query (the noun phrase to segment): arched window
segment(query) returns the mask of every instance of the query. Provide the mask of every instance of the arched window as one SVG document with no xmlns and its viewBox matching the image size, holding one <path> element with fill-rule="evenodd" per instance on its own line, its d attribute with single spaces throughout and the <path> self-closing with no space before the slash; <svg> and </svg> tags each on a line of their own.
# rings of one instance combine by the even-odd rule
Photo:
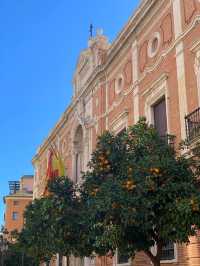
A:
<svg viewBox="0 0 200 266">
<path fill-rule="evenodd" d="M 83 170 L 83 130 L 81 125 L 79 125 L 75 133 L 74 142 L 74 180 L 76 184 L 79 180 L 81 175 L 81 173 Z"/>
</svg>

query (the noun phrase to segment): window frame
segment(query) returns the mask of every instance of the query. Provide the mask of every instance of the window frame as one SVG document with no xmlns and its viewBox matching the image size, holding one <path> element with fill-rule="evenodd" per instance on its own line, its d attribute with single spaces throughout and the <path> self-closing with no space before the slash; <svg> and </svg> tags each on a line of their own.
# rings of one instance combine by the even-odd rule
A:
<svg viewBox="0 0 200 266">
<path fill-rule="evenodd" d="M 175 243 L 173 243 L 174 247 L 174 259 L 168 260 L 170 259 L 165 260 L 161 260 L 161 263 L 172 263 L 177 262 L 177 248 Z"/>
<path fill-rule="evenodd" d="M 15 221 L 19 220 L 19 212 L 13 211 L 12 214 L 12 220 Z M 16 215 L 16 216 L 15 217 L 15 215 Z"/>
<path fill-rule="evenodd" d="M 167 264 L 174 263 L 178 262 L 178 258 L 177 245 L 178 244 L 174 243 L 174 259 L 170 260 L 161 260 L 160 262 L 164 264 Z M 152 254 L 155 255 L 157 251 L 157 249 L 156 245 L 152 247 L 151 250 Z"/>
<path fill-rule="evenodd" d="M 147 119 L 147 123 L 148 122 L 153 125 L 154 125 L 154 114 L 153 109 L 154 105 L 164 98 L 165 98 L 166 107 L 166 111 L 167 129 L 167 134 L 170 134 L 169 111 L 169 95 L 167 83 L 168 76 L 166 74 L 162 74 L 160 78 L 153 83 L 147 90 L 146 89 L 142 95 L 142 96 L 146 96 L 145 105 L 145 115 Z"/>
<path fill-rule="evenodd" d="M 161 138 L 162 137 L 166 135 L 168 131 L 167 122 L 167 112 L 166 99 L 164 95 L 163 97 L 162 97 L 151 106 L 152 112 L 151 110 L 152 114 L 153 117 L 152 118 L 153 123 L 152 123 L 156 129 L 160 136 L 160 134 L 159 130 L 156 126 L 156 118 L 155 120 L 156 112 L 156 108 L 163 100 L 165 105 L 166 119 L 166 132 L 165 134 L 161 134 Z"/>
<path fill-rule="evenodd" d="M 122 264 L 118 263 L 119 256 L 118 258 L 118 250 L 116 250 L 116 251 L 113 262 L 113 266 L 131 266 L 131 258 L 130 260 L 129 258 L 127 263 L 120 263 Z"/>
</svg>

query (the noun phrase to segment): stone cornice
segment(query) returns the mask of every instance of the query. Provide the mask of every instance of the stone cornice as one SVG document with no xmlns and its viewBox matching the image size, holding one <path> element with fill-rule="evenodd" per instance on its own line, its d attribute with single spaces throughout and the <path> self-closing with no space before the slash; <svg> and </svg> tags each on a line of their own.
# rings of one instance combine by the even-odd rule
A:
<svg viewBox="0 0 200 266">
<path fill-rule="evenodd" d="M 33 194 L 29 194 L 31 195 L 12 195 L 4 196 L 4 200 L 11 199 L 32 199 L 33 198 Z"/>
<path fill-rule="evenodd" d="M 73 109 L 73 101 L 72 104 L 69 105 L 66 110 L 61 116 L 61 117 L 53 128 L 43 142 L 39 147 L 36 154 L 32 159 L 32 163 L 34 166 L 35 162 L 39 159 L 39 157 L 45 150 L 52 141 L 54 141 L 54 139 L 56 136 L 58 132 L 62 127 L 68 119 L 69 115 Z"/>
</svg>

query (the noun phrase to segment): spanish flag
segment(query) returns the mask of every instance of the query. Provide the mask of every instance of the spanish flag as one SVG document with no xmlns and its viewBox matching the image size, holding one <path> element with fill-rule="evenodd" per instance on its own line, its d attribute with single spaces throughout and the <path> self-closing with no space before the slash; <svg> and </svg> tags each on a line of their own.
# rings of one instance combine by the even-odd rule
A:
<svg viewBox="0 0 200 266">
<path fill-rule="evenodd" d="M 48 181 L 52 180 L 57 177 L 65 176 L 65 167 L 62 159 L 58 151 L 56 151 L 52 146 L 49 151 L 49 155 L 47 164 L 46 181 L 46 185 L 44 193 L 44 195 L 47 195 L 48 189 Z"/>
</svg>

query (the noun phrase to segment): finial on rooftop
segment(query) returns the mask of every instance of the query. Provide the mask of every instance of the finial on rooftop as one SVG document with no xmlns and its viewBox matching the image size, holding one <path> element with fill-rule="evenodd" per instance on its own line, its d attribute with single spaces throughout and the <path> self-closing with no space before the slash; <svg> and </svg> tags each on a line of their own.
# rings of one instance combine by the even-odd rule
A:
<svg viewBox="0 0 200 266">
<path fill-rule="evenodd" d="M 90 31 L 89 29 L 90 34 L 90 38 L 94 37 L 93 36 L 93 24 L 91 22 L 90 27 Z"/>
</svg>

